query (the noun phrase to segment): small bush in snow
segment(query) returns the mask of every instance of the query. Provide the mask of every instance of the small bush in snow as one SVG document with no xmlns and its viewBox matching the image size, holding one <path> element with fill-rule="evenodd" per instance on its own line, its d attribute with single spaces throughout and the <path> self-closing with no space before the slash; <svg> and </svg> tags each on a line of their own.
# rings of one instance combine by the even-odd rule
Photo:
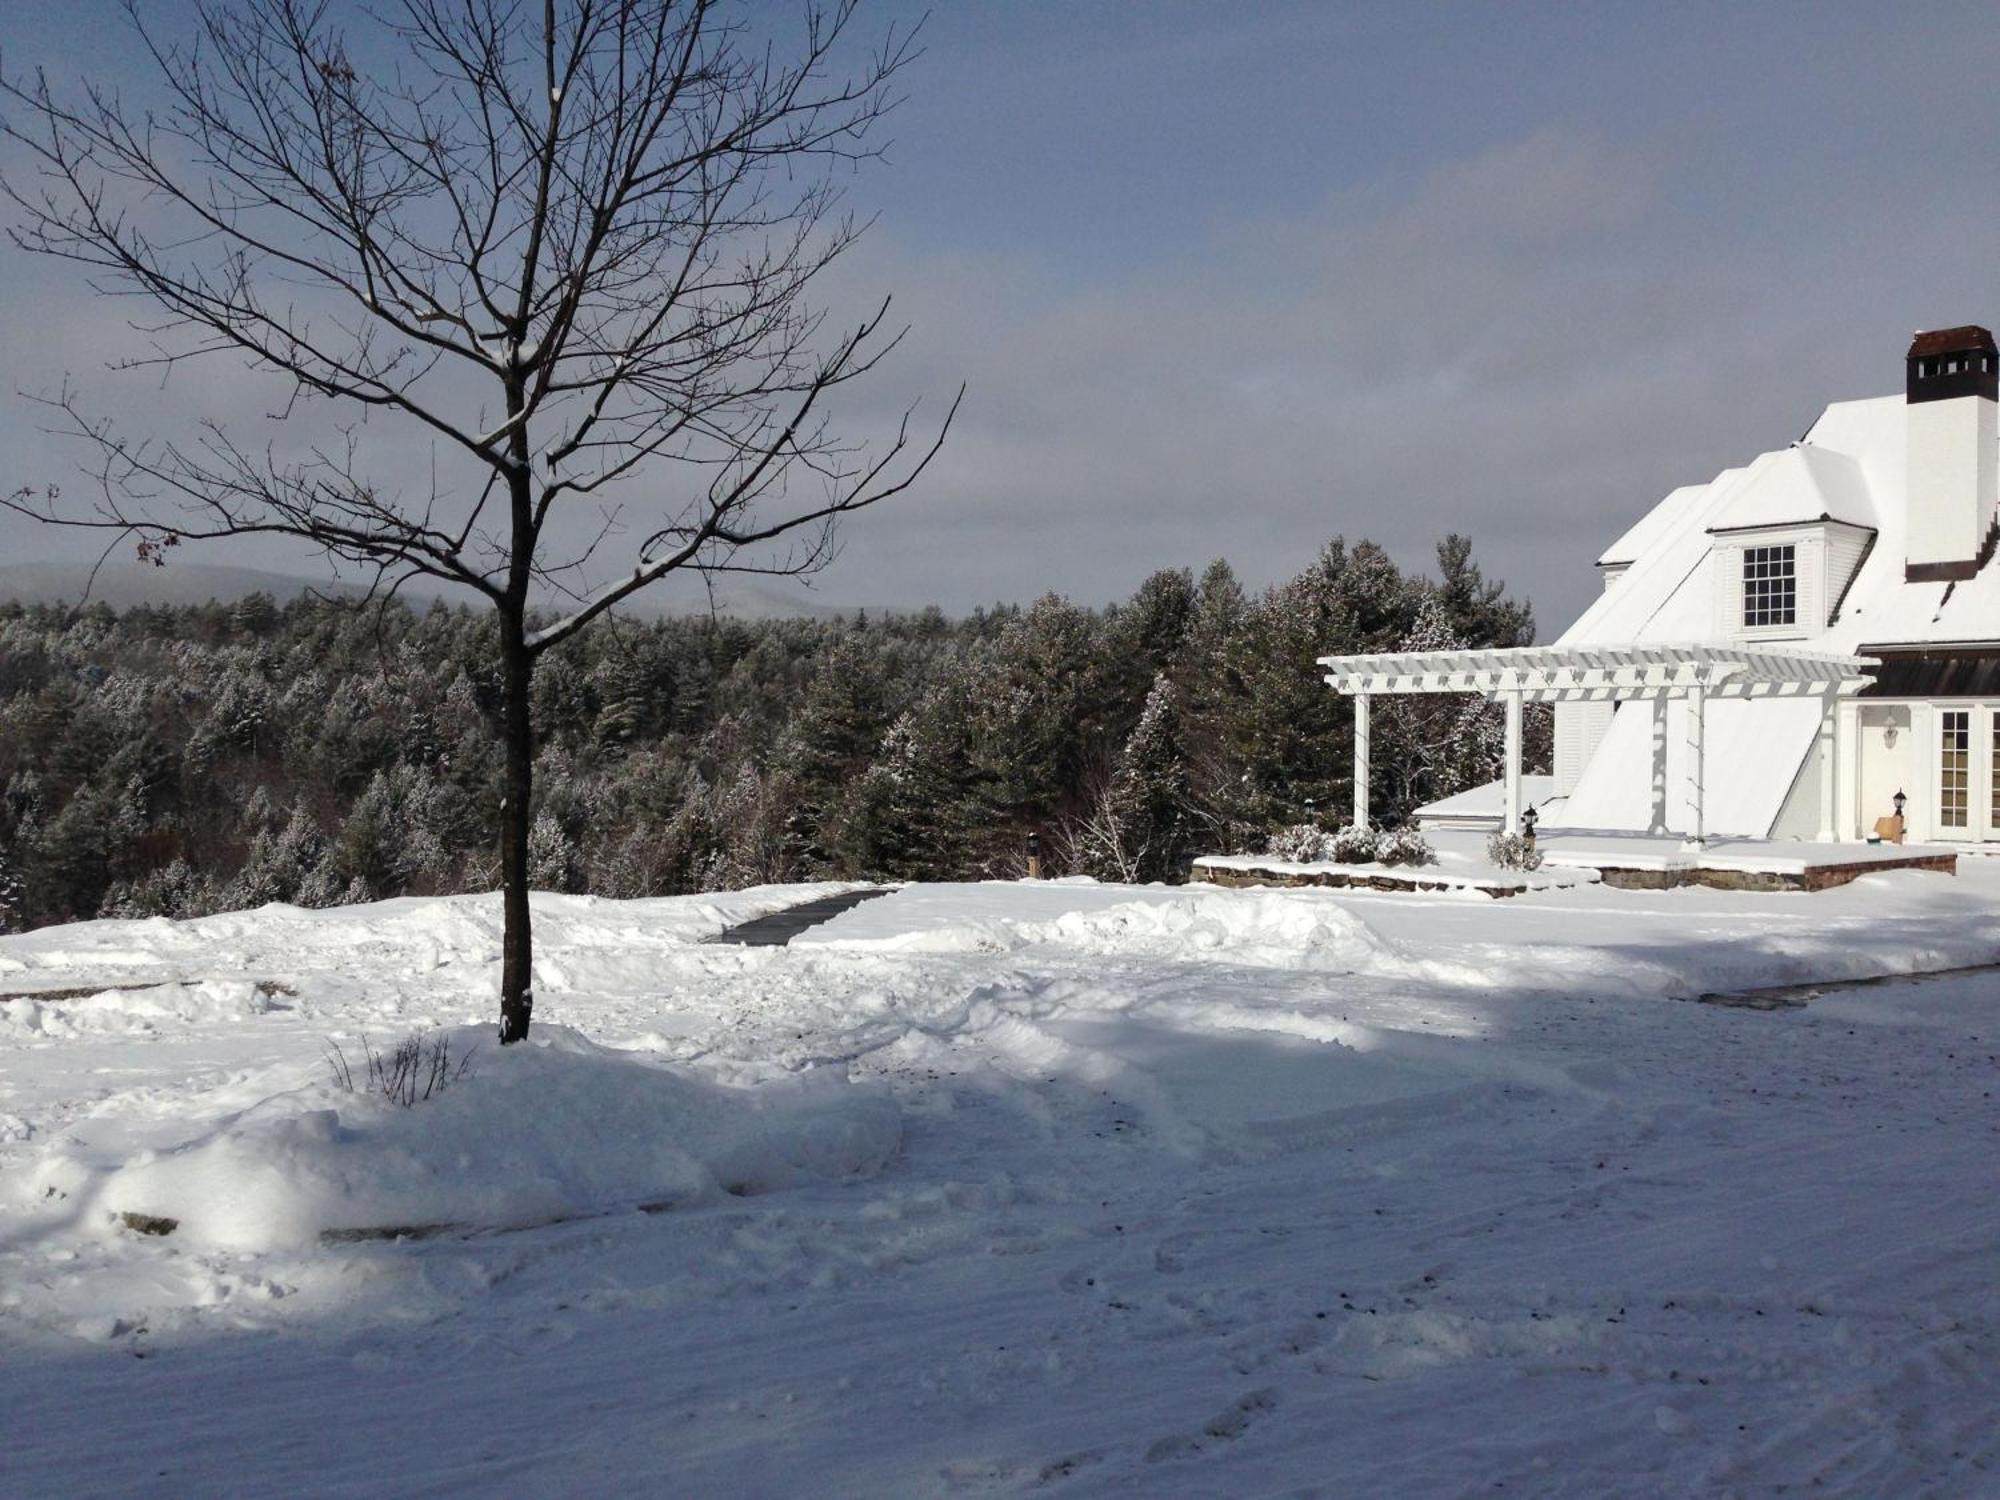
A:
<svg viewBox="0 0 2000 1500">
<path fill-rule="evenodd" d="M 1273 857 L 1299 863 L 1315 863 L 1328 861 L 1334 857 L 1330 848 L 1331 836 L 1314 824 L 1302 823 L 1291 826 L 1271 835 L 1267 842 L 1266 852 Z"/>
<path fill-rule="evenodd" d="M 1520 835 L 1507 833 L 1503 830 L 1490 834 L 1487 844 L 1487 854 L 1490 862 L 1502 868 L 1530 871 L 1540 868 L 1542 855 L 1534 843 Z"/>
<path fill-rule="evenodd" d="M 365 1062 L 364 1081 L 358 1085 L 348 1059 L 337 1042 L 326 1043 L 329 1067 L 337 1086 L 350 1093 L 362 1091 L 377 1093 L 406 1108 L 432 1097 L 469 1075 L 474 1053 L 467 1052 L 454 1061 L 448 1036 L 412 1034 L 386 1053 L 376 1051 L 364 1037 L 362 1045 Z"/>
<path fill-rule="evenodd" d="M 1377 858 L 1385 865 L 1427 866 L 1437 863 L 1436 853 L 1420 831 L 1412 827 L 1404 827 L 1380 837 Z"/>
<path fill-rule="evenodd" d="M 1349 864 L 1373 863 L 1381 858 L 1382 836 L 1372 829 L 1364 826 L 1347 825 L 1336 831 L 1329 840 L 1330 857 L 1338 863 Z"/>
</svg>

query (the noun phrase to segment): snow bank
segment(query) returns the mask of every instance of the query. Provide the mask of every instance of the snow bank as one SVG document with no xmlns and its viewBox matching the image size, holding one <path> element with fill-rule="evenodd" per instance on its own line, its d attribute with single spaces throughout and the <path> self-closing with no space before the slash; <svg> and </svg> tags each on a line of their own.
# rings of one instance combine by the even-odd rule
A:
<svg viewBox="0 0 2000 1500">
<path fill-rule="evenodd" d="M 1352 971 L 1393 965 L 1399 955 L 1352 910 L 1322 901 L 1274 894 L 1259 900 L 1223 902 L 1197 896 L 1168 903 L 1130 903 L 1095 912 L 1073 912 L 1023 934 L 1032 942 L 1052 943 L 1092 953 L 1135 953 L 1150 957 L 1226 956 L 1233 963 Z"/>
<path fill-rule="evenodd" d="M 794 946 L 906 953 L 1008 953 L 1049 946 L 1089 954 L 1175 959 L 1212 956 L 1243 965 L 1333 970 L 1402 970 L 1402 954 L 1351 909 L 1323 899 L 1317 893 L 1178 891 L 1069 910 L 1042 921 L 1003 914 L 999 901 L 990 900 L 953 920 L 936 921 L 875 934 L 865 926 L 838 917 L 818 934 L 805 934 Z M 878 927 L 901 918 L 900 893 L 870 905 L 898 910 L 870 913 Z"/>
<path fill-rule="evenodd" d="M 0 1001 L 0 1033 L 21 1037 L 69 1038 L 96 1035 L 135 1035 L 155 1033 L 164 1027 L 193 1026 L 247 1019 L 273 1010 L 273 1001 L 265 991 L 249 981 L 202 981 L 123 989 L 111 989 L 85 996 L 27 997 Z"/>
<path fill-rule="evenodd" d="M 528 1043 L 501 1050 L 484 1027 L 444 1032 L 454 1057 L 472 1054 L 471 1072 L 437 1096 L 406 1108 L 374 1094 L 345 1092 L 329 1080 L 275 1092 L 242 1109 L 216 1113 L 205 1131 L 171 1148 L 102 1161 L 72 1136 L 51 1146 L 32 1175 L 35 1194 L 53 1193 L 108 1216 L 137 1215 L 177 1220 L 176 1238 L 215 1248 L 257 1250 L 305 1245 L 328 1235 L 453 1227 L 517 1227 L 608 1209 L 687 1203 L 875 1172 L 901 1144 L 900 1111 L 891 1099 L 826 1072 L 744 1088 L 725 1087 L 591 1043 L 569 1028 L 542 1025 Z M 245 1093 L 240 1081 L 215 1096 L 225 1102 Z"/>
</svg>

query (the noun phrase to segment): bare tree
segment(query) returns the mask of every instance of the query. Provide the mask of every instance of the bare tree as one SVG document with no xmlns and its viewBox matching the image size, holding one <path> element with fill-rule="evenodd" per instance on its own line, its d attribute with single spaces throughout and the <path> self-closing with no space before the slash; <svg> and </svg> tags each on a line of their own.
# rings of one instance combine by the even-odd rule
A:
<svg viewBox="0 0 2000 1500">
<path fill-rule="evenodd" d="M 273 377 L 294 444 L 246 442 L 217 417 L 186 438 L 136 439 L 85 404 L 68 384 L 45 400 L 57 429 L 86 443 L 95 485 L 81 507 L 51 488 L 8 496 L 10 507 L 60 525 L 102 528 L 152 558 L 179 542 L 267 534 L 303 539 L 386 593 L 423 576 L 483 594 L 498 616 L 505 776 L 501 837 L 504 920 L 501 1041 L 525 1037 L 533 1010 L 527 852 L 534 747 L 529 694 L 538 659 L 641 588 L 674 571 L 803 574 L 827 562 L 836 521 L 905 489 L 939 450 L 951 412 L 925 443 L 912 436 L 913 407 L 873 450 L 832 430 L 832 393 L 870 371 L 899 338 L 883 305 L 858 325 L 833 330 L 805 294 L 864 227 L 840 213 L 835 171 L 880 153 L 870 140 L 915 49 L 906 32 L 865 51 L 847 38 L 857 0 L 803 0 L 797 12 L 712 0 L 395 0 L 344 15 L 326 0 L 224 0 L 199 6 L 188 39 L 164 38 L 127 4 L 163 89 L 161 108 L 140 111 L 100 84 L 65 99 L 40 72 L 0 80 L 11 118 L 0 127 L 32 165 L 0 185 L 16 211 L 15 245 L 91 267 L 97 290 L 135 295 L 152 310 L 136 366 L 176 367 L 221 356 Z M 379 478 L 369 422 L 386 417 L 427 438 L 438 458 L 422 485 Z"/>
</svg>

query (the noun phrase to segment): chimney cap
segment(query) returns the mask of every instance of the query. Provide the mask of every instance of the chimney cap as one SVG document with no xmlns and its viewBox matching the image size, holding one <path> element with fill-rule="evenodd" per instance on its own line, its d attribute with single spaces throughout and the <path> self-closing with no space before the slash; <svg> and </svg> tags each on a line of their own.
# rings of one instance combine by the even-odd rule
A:
<svg viewBox="0 0 2000 1500">
<path fill-rule="evenodd" d="M 1913 358 L 1965 352 L 2000 353 L 1992 333 L 1980 325 L 1963 325 L 1944 329 L 1916 332 L 1905 358 Z"/>
</svg>

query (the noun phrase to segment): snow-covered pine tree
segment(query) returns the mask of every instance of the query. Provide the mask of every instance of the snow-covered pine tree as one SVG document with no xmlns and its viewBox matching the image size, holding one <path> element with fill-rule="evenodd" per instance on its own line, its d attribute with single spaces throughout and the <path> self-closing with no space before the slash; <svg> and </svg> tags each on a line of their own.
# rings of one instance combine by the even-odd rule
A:
<svg viewBox="0 0 2000 1500">
<path fill-rule="evenodd" d="M 1324 808 L 1341 806 L 1350 791 L 1351 708 L 1325 686 L 1311 665 L 1319 656 L 1392 649 L 1408 630 L 1416 603 L 1404 578 L 1381 548 L 1365 541 L 1349 548 L 1336 537 L 1300 575 L 1269 591 L 1251 607 L 1225 647 L 1222 678 L 1226 694 L 1221 710 L 1225 749 L 1237 782 L 1230 813 L 1255 827 L 1256 835 L 1302 821 L 1309 806 Z"/>
<path fill-rule="evenodd" d="M 882 739 L 885 727 L 882 685 L 875 659 L 854 636 L 843 636 L 824 652 L 801 702 L 775 752 L 793 794 L 787 824 L 796 858 L 806 872 L 822 875 L 835 872 L 843 805 Z"/>
<path fill-rule="evenodd" d="M 5 845 L 0 843 L 0 934 L 17 931 L 26 923 L 26 887 L 20 872 L 14 867 L 11 850 Z"/>
<path fill-rule="evenodd" d="M 1184 739 L 1179 695 L 1166 673 L 1156 675 L 1138 724 L 1126 744 L 1110 788 L 1108 810 L 1121 845 L 1141 881 L 1181 878 L 1192 850 L 1195 827 L 1191 808 L 1192 786 Z"/>
</svg>

